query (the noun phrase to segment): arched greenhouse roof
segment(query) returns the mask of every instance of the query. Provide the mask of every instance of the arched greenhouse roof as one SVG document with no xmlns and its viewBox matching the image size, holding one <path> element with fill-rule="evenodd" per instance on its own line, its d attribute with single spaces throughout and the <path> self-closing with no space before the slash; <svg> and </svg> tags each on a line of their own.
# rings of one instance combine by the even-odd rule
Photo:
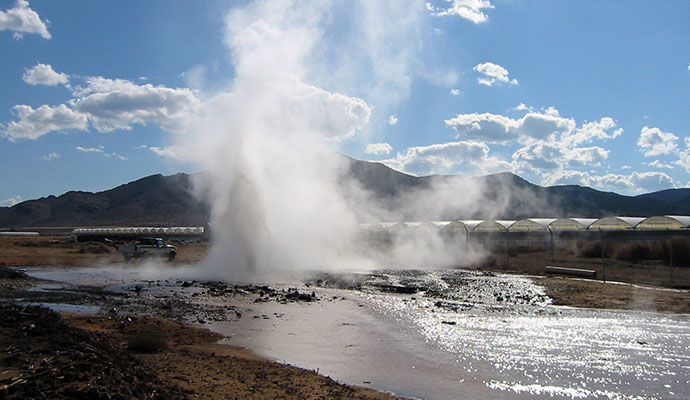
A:
<svg viewBox="0 0 690 400">
<path fill-rule="evenodd" d="M 449 225 L 450 225 L 455 221 L 431 221 L 431 224 L 442 230 L 446 229 Z"/>
<path fill-rule="evenodd" d="M 645 219 L 640 217 L 605 217 L 598 220 L 591 224 L 588 229 L 593 230 L 619 230 L 634 229 L 639 223 Z"/>
<path fill-rule="evenodd" d="M 479 232 L 492 232 L 505 231 L 516 221 L 502 220 L 484 220 L 475 226 L 472 230 Z"/>
<path fill-rule="evenodd" d="M 598 219 L 592 218 L 559 218 L 550 224 L 551 229 L 555 231 L 562 231 L 585 230 Z"/>
<path fill-rule="evenodd" d="M 651 230 L 684 229 L 690 227 L 690 217 L 684 216 L 654 216 L 645 219 L 637 225 L 636 229 Z"/>
<path fill-rule="evenodd" d="M 528 219 L 523 219 L 516 222 L 509 227 L 509 231 L 532 231 L 547 230 L 549 225 L 557 219 L 539 218 L 526 218 Z"/>
<path fill-rule="evenodd" d="M 452 221 L 443 228 L 444 231 L 449 232 L 467 232 L 473 229 L 463 221 Z"/>
</svg>

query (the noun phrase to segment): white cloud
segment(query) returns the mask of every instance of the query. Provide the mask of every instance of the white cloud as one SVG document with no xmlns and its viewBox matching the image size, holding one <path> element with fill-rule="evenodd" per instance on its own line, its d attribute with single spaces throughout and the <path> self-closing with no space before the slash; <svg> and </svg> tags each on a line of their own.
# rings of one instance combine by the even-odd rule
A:
<svg viewBox="0 0 690 400">
<path fill-rule="evenodd" d="M 55 159 L 59 159 L 60 158 L 60 154 L 56 152 L 51 152 L 53 153 L 45 154 L 40 158 L 46 161 L 51 161 Z"/>
<path fill-rule="evenodd" d="M 17 195 L 10 198 L 0 201 L 0 207 L 11 207 L 17 204 L 23 200 L 23 199 L 21 195 Z"/>
<path fill-rule="evenodd" d="M 34 110 L 31 106 L 25 105 L 17 105 L 13 107 L 13 113 L 18 117 L 18 121 L 13 121 L 8 124 L 6 129 L 0 133 L 11 141 L 15 141 L 27 139 L 36 139 L 50 132 L 56 131 L 79 130 L 88 130 L 88 120 L 86 115 L 76 112 L 62 104 L 55 107 L 44 105 Z"/>
<path fill-rule="evenodd" d="M 174 131 L 188 118 L 200 101 L 191 90 L 184 88 L 170 88 L 162 86 L 154 86 L 150 84 L 138 85 L 130 81 L 118 79 L 113 80 L 101 77 L 86 78 L 87 86 L 77 86 L 73 91 L 74 98 L 65 103 L 55 107 L 44 105 L 35 110 L 31 106 L 17 105 L 12 109 L 19 120 L 10 122 L 2 135 L 13 141 L 24 139 L 35 139 L 53 131 L 80 130 L 88 130 L 90 123 L 98 132 L 107 132 L 115 130 L 130 130 L 134 124 L 145 125 L 149 123 L 155 123 L 167 130 Z"/>
<path fill-rule="evenodd" d="M 77 146 L 75 147 L 78 151 L 90 153 L 104 153 L 104 146 L 100 145 L 101 146 L 93 147 L 89 147 Z"/>
<path fill-rule="evenodd" d="M 450 92 L 451 95 L 456 96 L 460 95 L 461 93 L 462 92 L 458 89 L 451 89 Z"/>
<path fill-rule="evenodd" d="M 487 113 L 460 114 L 454 118 L 445 121 L 447 126 L 454 129 L 458 137 L 465 137 L 471 140 L 476 140 L 507 145 L 518 143 L 523 145 L 512 154 L 512 170 L 519 173 L 539 177 L 546 183 L 566 180 L 583 184 L 582 172 L 572 170 L 580 168 L 594 168 L 602 166 L 609 158 L 610 150 L 599 146 L 581 146 L 585 143 L 615 139 L 622 134 L 623 130 L 617 127 L 616 121 L 609 117 L 603 117 L 600 121 L 589 122 L 578 127 L 574 119 L 562 117 L 557 109 L 550 107 L 535 113 L 530 107 L 522 103 L 513 109 L 517 111 L 529 111 L 521 118 L 516 119 L 501 115 Z M 628 191 L 632 190 L 630 185 L 616 185 Z M 594 178 L 588 178 L 587 182 L 594 182 Z M 687 162 L 690 167 L 690 154 Z"/>
<path fill-rule="evenodd" d="M 147 148 L 157 155 L 163 157 L 165 157 L 180 161 L 194 161 L 191 154 L 183 147 L 174 145 L 172 146 L 163 147 L 151 146 Z"/>
<path fill-rule="evenodd" d="M 533 110 L 533 108 L 528 106 L 523 103 L 520 103 L 519 105 L 514 108 L 514 110 L 519 111 L 528 111 L 532 112 Z"/>
<path fill-rule="evenodd" d="M 393 126 L 397 124 L 398 123 L 398 119 L 395 115 L 391 115 L 388 120 L 388 125 Z"/>
<path fill-rule="evenodd" d="M 683 168 L 686 172 L 690 173 L 690 149 L 685 150 L 678 153 L 679 159 L 674 162 L 673 163 Z"/>
<path fill-rule="evenodd" d="M 55 86 L 59 84 L 67 85 L 69 81 L 69 77 L 67 74 L 55 72 L 51 65 L 38 63 L 37 65 L 30 69 L 26 69 L 23 75 L 23 80 L 30 85 L 42 85 Z"/>
<path fill-rule="evenodd" d="M 535 144 L 530 144 L 516 151 L 513 155 L 513 159 L 521 169 L 525 169 L 525 163 L 530 167 L 526 169 L 532 170 L 555 169 L 560 167 L 564 155 L 561 149 L 556 146 L 542 143 L 533 143 Z"/>
<path fill-rule="evenodd" d="M 110 153 L 106 152 L 104 146 L 100 145 L 96 147 L 90 147 L 76 146 L 75 148 L 79 151 L 89 153 L 95 153 L 100 154 L 104 157 L 109 158 L 113 158 L 121 160 L 126 160 L 128 158 L 114 152 Z"/>
<path fill-rule="evenodd" d="M 498 143 L 505 143 L 532 138 L 537 139 L 545 139 L 552 135 L 570 133 L 575 127 L 574 120 L 560 117 L 556 110 L 555 114 L 550 108 L 546 113 L 528 113 L 522 118 L 517 120 L 501 115 L 486 113 L 459 114 L 454 118 L 445 121 L 446 125 L 454 129 L 458 135 L 464 135 L 469 138 Z"/>
<path fill-rule="evenodd" d="M 644 126 L 641 131 L 640 137 L 637 143 L 645 157 L 649 157 L 669 154 L 676 150 L 678 137 L 674 134 L 669 132 L 662 132 L 658 127 L 651 128 Z"/>
<path fill-rule="evenodd" d="M 477 78 L 478 83 L 482 85 L 491 86 L 496 83 L 503 84 L 505 83 L 517 86 L 518 82 L 515 78 L 511 80 L 508 76 L 509 72 L 503 66 L 489 62 L 480 64 L 476 65 L 473 69 L 483 75 L 483 77 Z"/>
<path fill-rule="evenodd" d="M 603 117 L 601 120 L 584 124 L 574 132 L 563 139 L 574 145 L 578 145 L 584 143 L 588 143 L 596 139 L 605 140 L 614 139 L 622 134 L 624 130 L 621 128 L 613 130 L 617 126 L 616 121 L 609 117 Z"/>
<path fill-rule="evenodd" d="M 191 90 L 185 88 L 177 89 L 160 86 L 154 86 L 150 84 L 138 85 L 130 81 L 118 79 L 113 80 L 101 77 L 92 77 L 87 79 L 88 86 L 75 88 L 74 95 L 78 97 L 68 102 L 72 109 L 87 116 L 94 128 L 101 133 L 120 129 L 129 130 L 135 124 L 155 123 L 167 129 L 171 129 L 179 119 L 184 117 L 186 112 L 191 110 L 200 102 Z"/>
<path fill-rule="evenodd" d="M 495 8 L 489 0 L 445 0 L 450 4 L 448 8 L 444 9 L 435 8 L 431 3 L 426 3 L 427 10 L 429 10 L 433 15 L 440 16 L 449 16 L 456 15 L 460 17 L 471 21 L 476 24 L 482 23 L 488 21 L 488 16 L 482 11 L 485 9 L 491 9 Z"/>
<path fill-rule="evenodd" d="M 34 10 L 29 7 L 29 2 L 25 0 L 18 0 L 13 8 L 6 11 L 0 11 L 0 31 L 8 30 L 14 32 L 15 39 L 21 39 L 23 33 L 39 34 L 46 39 L 50 39 L 51 37 L 46 24 Z"/>
<path fill-rule="evenodd" d="M 633 172 L 628 175 L 616 174 L 594 175 L 587 172 L 567 170 L 562 170 L 551 174 L 547 175 L 543 181 L 544 185 L 556 185 L 573 184 L 593 187 L 596 189 L 620 193 L 635 194 L 651 192 L 675 187 L 674 181 L 670 176 L 663 172 L 654 171 L 648 172 Z"/>
<path fill-rule="evenodd" d="M 662 169 L 674 169 L 674 166 L 666 163 L 664 163 L 659 160 L 655 160 L 653 161 L 645 164 L 651 167 Z"/>
<path fill-rule="evenodd" d="M 570 167 L 600 166 L 602 162 L 608 159 L 609 151 L 597 146 L 593 146 L 591 147 L 585 147 L 569 148 L 565 153 L 565 162 Z"/>
<path fill-rule="evenodd" d="M 371 144 L 368 144 L 365 149 L 365 153 L 368 154 L 376 155 L 385 154 L 390 154 L 390 153 L 393 149 L 391 145 L 387 143 L 375 143 Z"/>
<path fill-rule="evenodd" d="M 512 170 L 512 164 L 489 155 L 490 148 L 484 143 L 473 141 L 461 141 L 408 148 L 405 154 L 398 153 L 395 158 L 381 161 L 395 169 L 418 175 L 423 175 L 443 173 L 455 173 L 482 174 L 501 171 Z"/>
</svg>

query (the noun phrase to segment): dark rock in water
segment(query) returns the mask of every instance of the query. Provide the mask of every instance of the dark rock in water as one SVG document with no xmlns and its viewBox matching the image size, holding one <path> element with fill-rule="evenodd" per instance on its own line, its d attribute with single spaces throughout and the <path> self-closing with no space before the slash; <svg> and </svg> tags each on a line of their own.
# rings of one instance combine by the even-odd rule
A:
<svg viewBox="0 0 690 400">
<path fill-rule="evenodd" d="M 375 286 L 384 292 L 396 293 L 405 294 L 413 294 L 418 292 L 420 289 L 414 286 L 391 285 L 377 285 Z"/>
<path fill-rule="evenodd" d="M 286 294 L 285 297 L 286 299 L 294 301 L 301 301 L 310 302 L 314 300 L 315 300 L 315 293 L 313 293 L 313 296 L 309 294 L 303 293 L 298 292 L 300 291 L 294 290 L 296 291 L 291 291 Z"/>
</svg>

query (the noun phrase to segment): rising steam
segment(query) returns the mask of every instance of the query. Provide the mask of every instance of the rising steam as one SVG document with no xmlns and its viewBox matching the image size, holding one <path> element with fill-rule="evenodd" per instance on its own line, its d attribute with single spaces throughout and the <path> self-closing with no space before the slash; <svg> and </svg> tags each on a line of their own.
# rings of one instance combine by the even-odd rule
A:
<svg viewBox="0 0 690 400">
<path fill-rule="evenodd" d="M 375 201 L 369 193 L 348 176 L 349 160 L 338 153 L 338 146 L 357 135 L 369 135 L 375 110 L 384 114 L 407 96 L 417 63 L 424 5 L 417 1 L 400 2 L 394 7 L 377 6 L 380 2 L 260 1 L 230 11 L 226 18 L 226 41 L 237 76 L 228 89 L 204 102 L 179 139 L 179 144 L 205 172 L 196 183 L 199 195 L 210 204 L 213 246 L 206 263 L 208 272 L 224 279 L 244 279 L 257 271 L 326 268 L 359 268 L 404 261 L 409 268 L 452 263 L 468 254 L 462 246 L 447 246 L 436 237 L 381 249 L 372 245 L 359 228 L 359 222 L 383 221 L 400 216 L 391 214 L 390 205 Z M 422 204 L 438 208 L 440 213 L 475 207 L 479 189 L 463 187 L 456 179 L 452 184 L 442 184 L 395 199 L 395 208 L 413 210 Z"/>
</svg>

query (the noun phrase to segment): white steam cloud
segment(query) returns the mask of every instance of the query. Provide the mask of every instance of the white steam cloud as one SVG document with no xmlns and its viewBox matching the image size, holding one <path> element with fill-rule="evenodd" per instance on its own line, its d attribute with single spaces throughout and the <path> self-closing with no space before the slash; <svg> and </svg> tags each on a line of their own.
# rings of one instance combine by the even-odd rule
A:
<svg viewBox="0 0 690 400">
<path fill-rule="evenodd" d="M 418 40 L 407 40 L 419 30 L 418 22 L 425 11 L 422 2 L 412 1 L 384 14 L 366 1 L 355 4 L 349 2 L 259 1 L 230 11 L 226 18 L 226 42 L 231 54 L 236 76 L 228 90 L 201 103 L 179 136 L 174 148 L 180 148 L 205 171 L 196 182 L 199 195 L 211 205 L 211 226 L 214 243 L 206 263 L 208 275 L 228 280 L 249 278 L 255 273 L 268 270 L 300 270 L 320 268 L 363 268 L 397 260 L 431 264 L 451 263 L 463 255 L 445 253 L 436 239 L 421 243 L 409 242 L 392 253 L 375 251 L 363 235 L 358 223 L 414 216 L 414 210 L 423 203 L 433 204 L 440 214 L 472 206 L 480 189 L 467 190 L 456 180 L 451 186 L 441 183 L 429 193 L 420 189 L 395 199 L 400 204 L 390 204 L 376 199 L 349 176 L 350 160 L 337 153 L 338 144 L 365 130 L 375 109 L 383 113 L 392 101 L 390 96 L 382 102 L 380 95 L 387 87 L 399 102 L 407 93 Z M 361 19 L 362 24 L 356 25 L 340 21 L 344 36 L 326 46 L 323 38 L 332 35 L 334 15 L 344 11 L 347 17 Z M 378 71 L 369 82 L 362 82 L 361 68 L 383 67 L 385 73 L 400 80 L 377 82 Z M 333 73 L 333 82 L 327 82 L 323 73 L 332 64 L 335 53 L 342 64 Z M 381 57 L 380 48 L 398 55 L 385 65 Z M 406 31 L 393 45 L 390 39 L 400 32 L 400 23 Z M 391 214 L 391 208 L 405 211 Z"/>
</svg>

